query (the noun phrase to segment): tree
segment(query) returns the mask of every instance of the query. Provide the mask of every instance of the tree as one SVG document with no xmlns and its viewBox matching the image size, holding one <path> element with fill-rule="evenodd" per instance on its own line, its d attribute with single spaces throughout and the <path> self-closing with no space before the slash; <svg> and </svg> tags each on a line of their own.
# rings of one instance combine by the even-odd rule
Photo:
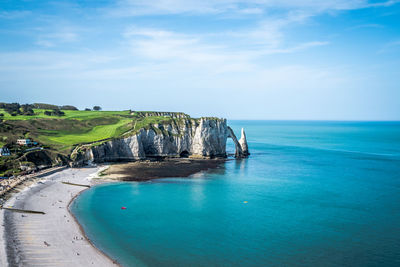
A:
<svg viewBox="0 0 400 267">
<path fill-rule="evenodd" d="M 69 105 L 64 105 L 59 108 L 62 110 L 78 110 L 75 106 Z"/>
<path fill-rule="evenodd" d="M 85 108 L 85 111 L 91 111 L 91 109 L 89 108 Z"/>
<path fill-rule="evenodd" d="M 37 109 L 57 109 L 60 108 L 56 105 L 49 104 L 43 103 L 34 103 L 32 106 Z"/>
<path fill-rule="evenodd" d="M 44 113 L 44 115 L 51 116 L 64 116 L 65 114 L 64 112 L 59 110 L 60 109 L 55 109 L 51 111 L 47 111 L 47 109 Z"/>
<path fill-rule="evenodd" d="M 10 103 L 12 104 L 5 103 L 4 106 L 4 110 L 10 114 L 13 116 L 16 116 L 16 115 L 20 114 L 21 114 L 20 107 L 21 107 L 19 103 Z M 17 114 L 15 115 L 13 115 L 11 114 L 15 113 L 13 114 Z"/>
<path fill-rule="evenodd" d="M 34 112 L 32 108 L 33 108 L 33 105 L 27 104 L 23 104 L 25 105 L 21 105 L 22 111 L 22 112 L 24 115 L 28 115 L 29 116 L 34 115 Z"/>
<path fill-rule="evenodd" d="M 100 111 L 102 108 L 99 106 L 95 106 L 94 105 L 93 110 L 98 111 Z"/>
<path fill-rule="evenodd" d="M 52 111 L 52 115 L 55 116 L 63 116 L 66 114 L 64 112 L 59 110 L 60 109 L 55 109 Z"/>
</svg>

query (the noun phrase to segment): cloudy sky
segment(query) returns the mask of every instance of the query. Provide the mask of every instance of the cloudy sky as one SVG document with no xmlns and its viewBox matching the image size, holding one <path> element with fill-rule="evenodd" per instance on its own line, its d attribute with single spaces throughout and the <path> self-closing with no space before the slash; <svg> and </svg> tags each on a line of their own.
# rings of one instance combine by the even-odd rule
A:
<svg viewBox="0 0 400 267">
<path fill-rule="evenodd" d="M 400 1 L 396 0 L 212 0 L 130 0 L 75 1 L 2 0 L 0 4 L 0 101 L 26 103 L 41 102 L 75 105 L 82 108 L 99 105 L 108 110 L 119 109 L 184 111 L 194 116 L 211 115 L 233 119 L 302 119 L 325 120 L 400 120 Z"/>
</svg>

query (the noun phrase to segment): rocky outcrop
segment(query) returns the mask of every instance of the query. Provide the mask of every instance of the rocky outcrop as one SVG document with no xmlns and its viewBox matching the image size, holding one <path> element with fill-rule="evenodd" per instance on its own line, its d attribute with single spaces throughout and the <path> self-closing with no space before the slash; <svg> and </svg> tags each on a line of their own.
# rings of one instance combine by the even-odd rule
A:
<svg viewBox="0 0 400 267">
<path fill-rule="evenodd" d="M 75 161 L 78 165 L 85 162 L 127 161 L 158 157 L 196 157 L 203 158 L 226 157 L 226 141 L 228 137 L 233 137 L 237 146 L 237 158 L 243 157 L 241 146 L 234 135 L 233 131 L 227 125 L 226 119 L 210 118 L 193 119 L 191 118 L 178 118 L 166 124 L 154 124 L 147 128 L 142 128 L 137 132 L 123 138 L 114 139 L 103 143 L 99 145 L 87 146 L 81 150 L 80 154 Z M 247 146 L 246 142 L 246 151 L 248 151 Z"/>
<path fill-rule="evenodd" d="M 242 127 L 241 132 L 241 137 L 239 141 L 238 141 L 242 151 L 242 157 L 246 157 L 250 155 L 247 142 L 246 135 L 244 130 Z"/>
</svg>

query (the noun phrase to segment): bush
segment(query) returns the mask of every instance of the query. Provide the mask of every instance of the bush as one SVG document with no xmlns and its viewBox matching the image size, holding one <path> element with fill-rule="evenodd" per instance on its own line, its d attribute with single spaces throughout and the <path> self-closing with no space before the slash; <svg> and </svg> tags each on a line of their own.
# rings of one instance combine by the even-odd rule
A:
<svg viewBox="0 0 400 267">
<path fill-rule="evenodd" d="M 93 110 L 98 111 L 100 111 L 102 108 L 99 106 L 95 106 L 94 105 Z"/>
<path fill-rule="evenodd" d="M 32 106 L 37 109 L 50 109 L 54 110 L 55 109 L 59 109 L 59 107 L 55 105 L 42 103 L 34 103 Z"/>
<path fill-rule="evenodd" d="M 56 116 L 63 116 L 66 114 L 64 112 L 57 109 L 55 110 L 53 110 L 53 114 Z"/>
<path fill-rule="evenodd" d="M 89 108 L 85 108 L 85 111 L 91 111 L 91 109 Z"/>
<path fill-rule="evenodd" d="M 59 108 L 62 110 L 78 110 L 75 106 L 69 105 L 64 105 Z"/>
<path fill-rule="evenodd" d="M 46 111 L 45 110 L 44 115 L 51 116 L 64 116 L 65 114 L 64 112 L 57 109 L 55 109 L 51 111 Z"/>
<path fill-rule="evenodd" d="M 28 104 L 24 104 L 26 105 L 21 105 L 22 110 L 22 114 L 24 115 L 28 115 L 29 116 L 34 115 L 33 107 L 35 106 Z"/>
<path fill-rule="evenodd" d="M 13 103 L 9 104 L 7 103 L 3 103 L 3 106 L 4 110 L 13 116 L 15 116 L 21 113 L 20 108 L 21 107 L 19 103 Z M 12 113 L 15 113 L 16 115 L 12 115 Z"/>
</svg>

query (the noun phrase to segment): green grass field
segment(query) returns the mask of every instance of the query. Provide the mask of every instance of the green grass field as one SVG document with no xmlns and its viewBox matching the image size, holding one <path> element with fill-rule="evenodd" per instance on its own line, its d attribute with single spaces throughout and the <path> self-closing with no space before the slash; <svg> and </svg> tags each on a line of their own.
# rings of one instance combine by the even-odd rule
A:
<svg viewBox="0 0 400 267">
<path fill-rule="evenodd" d="M 34 109 L 34 115 L 30 116 L 22 115 L 12 116 L 0 108 L 0 113 L 4 114 L 0 119 L 0 147 L 5 145 L 14 149 L 13 155 L 9 157 L 0 157 L 0 174 L 8 176 L 17 174 L 21 172 L 20 166 L 29 161 L 33 164 L 41 164 L 41 157 L 46 158 L 50 158 L 53 163 L 59 164 L 60 160 L 73 159 L 77 156 L 75 152 L 73 156 L 72 151 L 79 151 L 80 146 L 88 144 L 92 146 L 98 145 L 113 138 L 119 138 L 126 134 L 134 134 L 143 129 L 152 129 L 159 134 L 171 134 L 161 127 L 154 127 L 155 124 L 182 123 L 183 119 L 173 118 L 167 115 L 163 116 L 156 116 L 161 113 L 147 114 L 140 112 L 133 114 L 128 111 L 78 111 L 64 110 L 65 116 L 48 116 L 43 113 L 47 110 L 41 109 Z M 25 153 L 23 147 L 16 146 L 16 141 L 21 138 L 30 138 L 41 146 L 45 148 L 39 157 L 36 154 L 34 159 L 28 159 L 27 157 L 31 152 Z"/>
<path fill-rule="evenodd" d="M 0 133 L 0 145 L 5 145 L 3 139 L 15 142 L 17 138 L 31 138 L 36 141 L 60 151 L 67 151 L 72 149 L 74 145 L 93 142 L 110 138 L 117 137 L 126 132 L 132 129 L 135 117 L 131 115 L 129 111 L 77 111 L 65 110 L 65 116 L 50 116 L 44 115 L 45 110 L 41 109 L 34 109 L 34 115 L 30 116 L 22 115 L 12 116 L 3 110 L 0 110 L 4 115 L 2 118 L 7 125 L 13 129 Z"/>
<path fill-rule="evenodd" d="M 8 113 L 0 109 L 0 113 L 5 114 L 2 118 L 6 124 L 14 129 L 4 133 L 0 133 L 0 144 L 1 146 L 8 142 L 14 142 L 19 138 L 30 138 L 63 153 L 68 154 L 76 145 L 91 143 L 108 139 L 119 137 L 123 134 L 131 131 L 134 133 L 143 128 L 150 128 L 151 125 L 163 122 L 169 122 L 173 119 L 169 117 L 157 116 L 143 117 L 135 114 L 131 116 L 130 111 L 77 111 L 65 110 L 65 116 L 50 116 L 44 115 L 45 109 L 34 109 L 34 115 L 30 116 L 22 115 L 12 116 Z"/>
<path fill-rule="evenodd" d="M 52 119 L 56 118 L 67 119 L 73 119 L 84 120 L 101 117 L 117 115 L 130 115 L 129 111 L 82 111 L 64 110 L 65 116 L 59 117 L 43 115 L 46 110 L 42 109 L 34 109 L 35 115 L 30 116 L 22 115 L 12 116 L 8 113 L 1 109 L 0 108 L 0 113 L 4 114 L 3 120 L 21 120 L 44 119 Z"/>
<path fill-rule="evenodd" d="M 62 132 L 58 132 L 57 135 L 49 137 L 47 138 L 53 142 L 65 145 L 72 145 L 82 143 L 87 143 L 119 136 L 130 129 L 126 125 L 133 120 L 129 119 L 121 119 L 120 121 L 114 124 L 106 125 L 102 125 L 96 126 L 91 130 L 87 132 L 78 133 L 72 134 L 66 134 Z"/>
</svg>

